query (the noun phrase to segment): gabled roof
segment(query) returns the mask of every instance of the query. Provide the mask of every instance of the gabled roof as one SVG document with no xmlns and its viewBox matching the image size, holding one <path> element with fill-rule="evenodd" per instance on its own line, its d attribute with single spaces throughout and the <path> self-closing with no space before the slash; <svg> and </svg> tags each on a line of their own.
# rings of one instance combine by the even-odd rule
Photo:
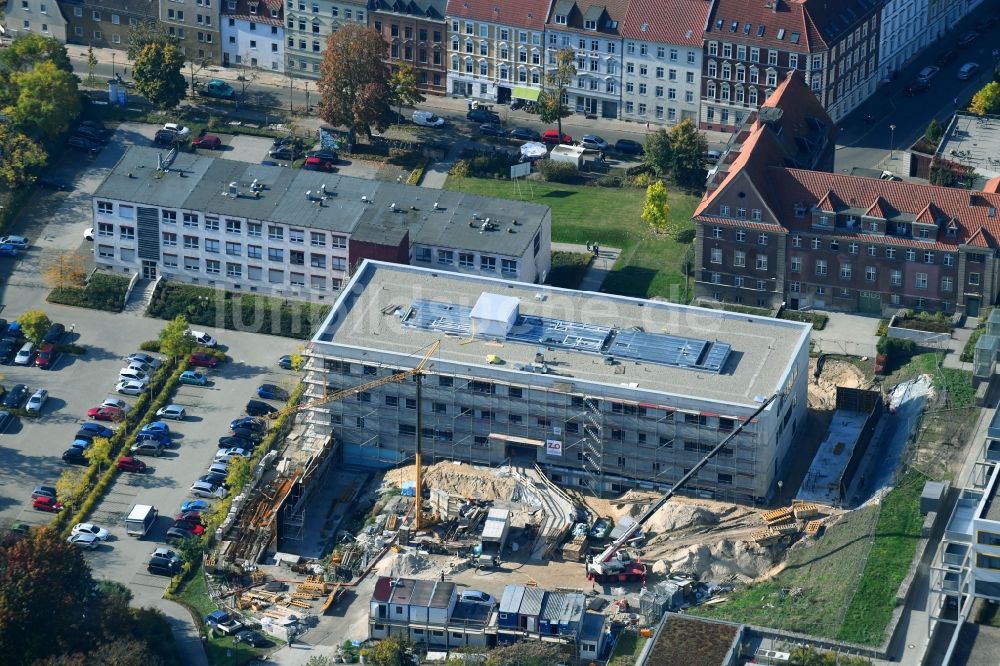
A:
<svg viewBox="0 0 1000 666">
<path fill-rule="evenodd" d="M 566 30 L 585 34 L 605 36 L 620 36 L 621 24 L 625 17 L 628 4 L 628 0 L 558 0 L 548 18 L 546 25 L 555 30 Z M 585 29 L 584 18 L 598 22 L 596 30 Z M 566 24 L 556 23 L 556 16 L 564 15 L 568 18 Z"/>
<path fill-rule="evenodd" d="M 700 48 L 710 3 L 703 0 L 629 0 L 624 19 L 621 26 L 621 35 L 628 39 L 680 45 Z"/>
<path fill-rule="evenodd" d="M 709 40 L 724 39 L 770 48 L 801 52 L 821 51 L 838 42 L 880 6 L 877 0 L 776 0 L 718 0 L 704 37 Z"/>
<path fill-rule="evenodd" d="M 537 30 L 543 30 L 552 0 L 490 0 L 448 0 L 446 14 L 450 18 L 457 18 L 497 24 L 507 26 Z"/>
<path fill-rule="evenodd" d="M 933 203 L 928 203 L 917 215 L 914 221 L 918 223 L 932 225 L 936 225 L 938 220 L 937 210 Z"/>
<path fill-rule="evenodd" d="M 816 205 L 816 209 L 824 211 L 835 212 L 843 207 L 842 203 L 833 191 L 828 191 Z"/>
<path fill-rule="evenodd" d="M 433 20 L 444 20 L 448 0 L 369 0 L 368 7 L 370 11 L 387 12 L 400 14 Z"/>
<path fill-rule="evenodd" d="M 221 13 L 225 16 L 262 24 L 283 26 L 283 5 L 281 0 L 257 0 L 256 14 L 251 14 L 250 7 L 252 0 L 237 0 L 235 8 L 230 10 L 228 0 L 221 0 Z M 277 11 L 276 18 L 271 17 L 271 9 Z"/>
<path fill-rule="evenodd" d="M 875 199 L 865 212 L 865 216 L 871 218 L 883 219 L 887 220 L 895 217 L 894 212 L 890 206 L 883 200 L 881 196 L 875 197 Z"/>
</svg>

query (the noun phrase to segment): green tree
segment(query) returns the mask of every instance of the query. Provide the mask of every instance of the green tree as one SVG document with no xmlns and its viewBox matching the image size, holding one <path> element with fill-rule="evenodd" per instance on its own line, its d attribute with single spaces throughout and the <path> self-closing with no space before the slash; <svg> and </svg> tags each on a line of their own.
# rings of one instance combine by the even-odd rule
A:
<svg viewBox="0 0 1000 666">
<path fill-rule="evenodd" d="M 375 666 L 404 666 L 410 663 L 407 657 L 407 644 L 397 638 L 393 637 L 378 641 L 368 652 L 366 656 L 366 662 Z"/>
<path fill-rule="evenodd" d="M 32 180 L 31 172 L 39 167 L 44 166 L 47 161 L 47 154 L 41 146 L 22 133 L 18 132 L 6 123 L 0 123 L 0 173 L 0 179 L 9 189 L 14 190 Z"/>
<path fill-rule="evenodd" d="M 21 327 L 23 333 L 28 340 L 37 344 L 41 343 L 42 339 L 52 323 L 46 313 L 40 310 L 30 310 L 23 313 L 17 320 Z"/>
<path fill-rule="evenodd" d="M 47 62 L 51 63 L 57 68 L 69 74 L 73 74 L 73 67 L 64 44 L 53 38 L 30 33 L 26 33 L 14 39 L 8 48 L 0 50 L 0 70 L 5 70 L 11 72 L 31 70 L 39 64 Z"/>
<path fill-rule="evenodd" d="M 670 139 L 666 131 L 662 128 L 647 134 L 644 152 L 644 160 L 647 165 L 657 176 L 662 176 L 669 171 L 671 164 L 671 148 Z"/>
<path fill-rule="evenodd" d="M 174 44 L 152 42 L 143 47 L 135 61 L 133 68 L 133 76 L 136 90 L 155 106 L 162 109 L 174 108 L 184 98 L 186 91 L 186 84 L 181 71 L 184 64 L 183 56 Z"/>
<path fill-rule="evenodd" d="M 666 189 L 661 181 L 657 180 L 650 184 L 647 189 L 641 217 L 655 233 L 663 233 L 668 229 L 670 208 Z"/>
<path fill-rule="evenodd" d="M 969 111 L 977 115 L 982 116 L 989 114 L 995 114 L 1000 112 L 1000 84 L 996 81 L 992 81 L 987 84 L 974 95 L 969 106 Z"/>
<path fill-rule="evenodd" d="M 53 139 L 68 128 L 71 121 L 79 114 L 80 104 L 77 77 L 59 68 L 52 62 L 40 62 L 32 70 L 15 72 L 10 75 L 9 84 L 16 93 L 4 111 L 14 122 L 24 127 L 33 127 L 49 140 Z"/>
<path fill-rule="evenodd" d="M 411 65 L 405 64 L 393 70 L 390 85 L 392 98 L 397 107 L 397 113 L 401 115 L 403 106 L 415 106 L 425 101 L 418 87 L 418 78 L 416 70 Z"/>
<path fill-rule="evenodd" d="M 136 25 L 130 26 L 127 39 L 127 56 L 129 60 L 135 61 L 146 46 L 150 44 L 157 44 L 162 46 L 178 44 L 178 39 L 174 36 L 170 35 L 165 24 L 154 20 L 141 21 Z"/>
<path fill-rule="evenodd" d="M 87 53 L 88 75 L 88 83 L 93 83 L 94 77 L 94 71 L 98 63 L 97 59 L 94 53 L 92 45 L 89 45 Z"/>
<path fill-rule="evenodd" d="M 188 320 L 182 315 L 178 315 L 175 319 L 167 323 L 159 334 L 160 352 L 171 358 L 179 358 L 188 355 L 193 349 L 195 345 L 194 339 L 188 334 L 189 326 Z"/>
<path fill-rule="evenodd" d="M 111 457 L 113 452 L 111 442 L 109 438 L 99 437 L 95 437 L 91 445 L 86 452 L 88 459 L 93 463 L 95 462 L 102 467 L 111 463 Z"/>
<path fill-rule="evenodd" d="M 77 500 L 83 495 L 86 490 L 86 481 L 85 474 L 82 470 L 75 467 L 68 467 L 62 471 L 59 478 L 56 483 L 57 499 L 65 505 L 76 504 Z"/>
<path fill-rule="evenodd" d="M 193 563 L 199 561 L 202 556 L 203 550 L 203 537 L 191 535 L 181 540 L 175 544 L 176 551 L 183 561 Z"/>
<path fill-rule="evenodd" d="M 683 187 L 694 188 L 703 188 L 705 184 L 706 172 L 704 165 L 704 156 L 707 149 L 707 144 L 705 138 L 697 129 L 690 119 L 684 119 L 669 131 L 671 175 L 675 183 Z"/>
<path fill-rule="evenodd" d="M 349 140 L 352 144 L 360 132 L 370 137 L 373 125 L 380 131 L 386 128 L 386 113 L 393 99 L 388 68 L 384 62 L 388 46 L 376 31 L 365 26 L 350 24 L 329 35 L 320 69 L 318 115 L 326 122 L 334 126 L 347 126 L 349 133 Z"/>
<path fill-rule="evenodd" d="M 927 127 L 924 134 L 925 139 L 936 146 L 944 134 L 944 129 L 936 118 L 935 118 L 930 121 Z"/>
<path fill-rule="evenodd" d="M 577 74 L 575 52 L 570 48 L 566 48 L 557 52 L 555 56 L 555 68 L 545 74 L 545 87 L 538 97 L 539 117 L 545 123 L 556 122 L 559 136 L 562 136 L 562 119 L 570 115 L 571 111 L 564 102 L 567 95 L 567 90 Z"/>
</svg>

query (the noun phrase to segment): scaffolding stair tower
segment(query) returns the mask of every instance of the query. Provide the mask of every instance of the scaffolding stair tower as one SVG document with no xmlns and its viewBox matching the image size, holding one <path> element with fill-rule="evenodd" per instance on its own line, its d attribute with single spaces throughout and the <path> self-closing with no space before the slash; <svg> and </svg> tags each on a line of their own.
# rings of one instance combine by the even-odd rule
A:
<svg viewBox="0 0 1000 666">
<path fill-rule="evenodd" d="M 593 496 L 601 496 L 603 488 L 602 478 L 603 460 L 603 437 L 602 418 L 599 401 L 591 397 L 586 397 L 583 401 L 584 408 L 583 417 L 583 435 L 580 441 L 583 451 L 582 467 L 584 474 L 584 484 Z"/>
</svg>

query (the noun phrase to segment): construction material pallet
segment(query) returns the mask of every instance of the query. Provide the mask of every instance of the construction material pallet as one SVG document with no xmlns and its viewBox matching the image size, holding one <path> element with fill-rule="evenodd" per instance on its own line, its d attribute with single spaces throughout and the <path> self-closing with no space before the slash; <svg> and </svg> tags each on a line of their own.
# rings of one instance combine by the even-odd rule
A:
<svg viewBox="0 0 1000 666">
<path fill-rule="evenodd" d="M 812 517 L 818 515 L 820 512 L 820 506 L 815 504 L 796 501 L 797 502 L 793 502 L 793 512 L 796 519 L 803 519 Z"/>
<path fill-rule="evenodd" d="M 793 508 L 789 506 L 787 507 L 780 507 L 762 514 L 762 519 L 769 525 L 780 523 L 787 522 L 793 519 Z"/>
</svg>

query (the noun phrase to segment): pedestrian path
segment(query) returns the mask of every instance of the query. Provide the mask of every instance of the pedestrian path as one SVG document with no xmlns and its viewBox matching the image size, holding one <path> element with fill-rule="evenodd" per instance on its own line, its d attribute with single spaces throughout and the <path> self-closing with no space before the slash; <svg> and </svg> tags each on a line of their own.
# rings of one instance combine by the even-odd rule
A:
<svg viewBox="0 0 1000 666">
<path fill-rule="evenodd" d="M 173 601 L 161 598 L 151 605 L 165 614 L 169 625 L 176 641 L 182 662 L 186 666 L 208 666 L 208 661 L 199 629 L 187 608 Z"/>
<path fill-rule="evenodd" d="M 600 291 L 605 278 L 611 271 L 621 253 L 621 249 L 617 248 L 599 246 L 598 254 L 592 260 L 580 284 L 577 289 L 581 291 L 591 291 L 596 292 Z M 586 245 L 563 243 L 551 243 L 552 252 L 593 253 Z"/>
</svg>

